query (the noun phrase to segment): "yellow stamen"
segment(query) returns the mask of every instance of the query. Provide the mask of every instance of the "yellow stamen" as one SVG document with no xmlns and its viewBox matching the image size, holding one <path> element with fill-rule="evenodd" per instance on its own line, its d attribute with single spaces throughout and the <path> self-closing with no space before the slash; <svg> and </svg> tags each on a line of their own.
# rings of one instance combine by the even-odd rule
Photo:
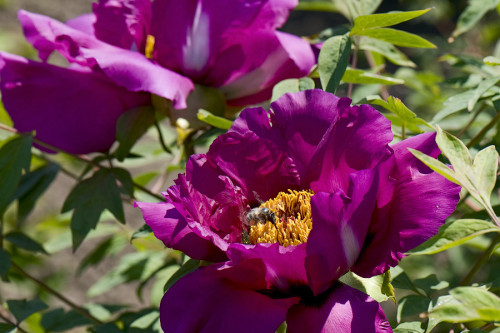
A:
<svg viewBox="0 0 500 333">
<path fill-rule="evenodd" d="M 153 54 L 155 42 L 155 37 L 151 35 L 148 35 L 146 40 L 145 51 L 145 56 L 150 59 L 153 57 Z"/>
<path fill-rule="evenodd" d="M 260 207 L 267 207 L 276 215 L 276 223 L 274 226 L 270 220 L 265 223 L 258 223 L 250 227 L 249 234 L 249 241 L 251 244 L 264 243 L 278 243 L 283 246 L 296 245 L 307 242 L 308 235 L 312 227 L 310 199 L 314 193 L 311 191 L 296 191 L 288 190 L 289 193 L 281 192 L 274 198 L 263 203 Z"/>
</svg>

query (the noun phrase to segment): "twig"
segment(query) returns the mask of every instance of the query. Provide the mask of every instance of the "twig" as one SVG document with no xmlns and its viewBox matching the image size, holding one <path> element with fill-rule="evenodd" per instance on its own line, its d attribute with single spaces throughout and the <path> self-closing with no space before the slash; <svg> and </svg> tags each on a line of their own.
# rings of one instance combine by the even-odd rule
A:
<svg viewBox="0 0 500 333">
<path fill-rule="evenodd" d="M 6 317 L 1 313 L 0 314 L 0 318 L 4 320 L 5 322 L 14 326 L 22 333 L 29 333 L 23 329 L 19 326 L 21 324 L 16 324 L 10 320 L 10 319 Z"/>
<path fill-rule="evenodd" d="M 96 318 L 92 315 L 85 309 L 81 307 L 74 303 L 63 295 L 58 292 L 50 287 L 40 280 L 32 276 L 24 270 L 14 262 L 12 262 L 12 267 L 14 268 L 23 275 L 36 283 L 43 289 L 50 293 L 69 306 L 73 309 L 92 321 L 97 324 L 103 324 L 103 322 Z"/>
<path fill-rule="evenodd" d="M 355 39 L 355 44 L 353 54 L 351 69 L 356 69 L 358 56 L 357 54 L 358 52 L 358 43 Z M 348 85 L 347 96 L 349 98 L 351 98 L 353 87 L 353 83 L 349 83 Z"/>
<path fill-rule="evenodd" d="M 164 137 L 161 130 L 160 126 L 157 120 L 155 118 L 154 125 L 157 130 L 160 144 L 162 146 L 163 150 L 169 154 L 173 153 L 172 152 L 168 147 L 165 142 Z"/>
</svg>

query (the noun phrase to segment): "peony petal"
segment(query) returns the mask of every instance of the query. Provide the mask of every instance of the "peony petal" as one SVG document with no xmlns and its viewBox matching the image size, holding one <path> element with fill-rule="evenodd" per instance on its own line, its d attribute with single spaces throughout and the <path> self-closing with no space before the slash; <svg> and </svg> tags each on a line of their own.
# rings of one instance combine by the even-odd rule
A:
<svg viewBox="0 0 500 333">
<path fill-rule="evenodd" d="M 327 93 L 318 89 L 314 89 L 291 94 L 285 94 L 271 104 L 271 112 L 272 132 L 276 132 L 275 136 L 281 139 L 277 143 L 282 150 L 286 151 L 289 156 L 293 159 L 302 178 L 305 176 L 306 169 L 320 142 L 331 124 L 336 122 L 338 116 L 337 105 L 339 98 L 332 94 Z"/>
<path fill-rule="evenodd" d="M 201 237 L 190 229 L 183 215 L 170 203 L 156 203 L 136 202 L 135 206 L 141 209 L 145 222 L 150 226 L 157 238 L 164 242 L 167 247 L 182 251 L 192 258 L 202 260 L 206 260 L 214 262 L 222 261 L 226 259 L 226 255 L 209 240 Z"/>
<path fill-rule="evenodd" d="M 96 20 L 96 18 L 94 14 L 88 13 L 90 14 L 84 14 L 69 20 L 65 23 L 70 27 L 89 35 L 94 35 L 94 24 Z"/>
<path fill-rule="evenodd" d="M 153 4 L 153 18 L 152 33 L 156 39 L 155 51 L 157 60 L 164 66 L 189 76 L 199 82 L 207 73 L 207 71 L 220 56 L 220 52 L 228 48 L 232 39 L 239 37 L 245 44 L 245 39 L 240 37 L 247 31 L 256 33 L 260 30 L 272 31 L 283 24 L 287 17 L 289 11 L 297 4 L 297 0 L 242 0 L 238 1 L 228 0 L 211 1 L 191 0 L 182 1 L 170 0 L 156 0 Z M 231 68 L 237 59 L 233 59 L 227 66 Z"/>
<path fill-rule="evenodd" d="M 311 199 L 313 226 L 308 238 L 307 247 L 307 256 L 305 262 L 309 284 L 314 294 L 318 295 L 330 287 L 340 276 L 344 275 L 357 260 L 362 250 L 373 210 L 375 206 L 377 190 L 377 176 L 374 170 L 363 170 L 350 175 L 350 186 L 346 195 L 340 191 L 333 193 L 317 192 Z"/>
<path fill-rule="evenodd" d="M 285 33 L 270 31 L 249 31 L 233 36 L 233 40 L 227 40 L 225 50 L 220 52 L 210 71 L 203 80 L 203 84 L 219 87 L 226 97 L 229 105 L 244 105 L 255 104 L 271 98 L 273 86 L 286 78 L 298 78 L 306 76 L 315 64 L 314 54 L 308 42 L 298 37 Z"/>
<path fill-rule="evenodd" d="M 450 182 L 440 175 L 430 170 L 410 153 L 407 148 L 413 148 L 435 157 L 440 153 L 434 141 L 435 133 L 425 133 L 400 142 L 393 146 L 394 156 L 379 166 L 381 173 L 377 205 L 363 252 L 358 262 L 351 270 L 357 274 L 367 277 L 380 274 L 397 264 L 407 251 L 417 246 L 437 233 L 438 228 L 442 225 L 447 217 L 454 211 L 459 198 L 460 187 Z"/>
<path fill-rule="evenodd" d="M 318 191 L 332 192 L 339 188 L 345 190 L 347 186 L 348 175 L 357 170 L 372 168 L 390 156 L 391 151 L 388 145 L 392 140 L 393 136 L 390 123 L 381 113 L 368 105 L 350 106 L 351 100 L 346 98 L 341 98 L 336 106 L 339 117 L 337 121 L 332 124 L 319 144 L 309 164 L 305 180 L 313 190 Z"/>
<path fill-rule="evenodd" d="M 129 49 L 134 45 L 137 50 L 144 54 L 147 36 L 150 32 L 151 19 L 152 15 L 151 0 L 101 0 L 97 3 L 93 3 L 93 10 L 97 19 L 95 23 L 95 36 L 102 41 L 122 48 Z"/>
<path fill-rule="evenodd" d="M 299 304 L 292 307 L 287 316 L 288 333 L 300 333 L 304 332 L 313 333 L 329 333 L 333 332 L 352 333 L 375 333 L 392 332 L 390 325 L 378 303 L 363 293 L 348 286 L 344 285 L 333 291 L 322 304 Z"/>
<path fill-rule="evenodd" d="M 247 260 L 256 259 L 260 260 L 265 266 L 266 272 L 267 289 L 277 289 L 284 293 L 290 293 L 296 286 L 307 285 L 307 280 L 304 264 L 306 252 L 306 244 L 302 244 L 297 246 L 282 247 L 275 243 L 273 244 L 265 243 L 253 245 L 248 245 L 233 243 L 228 247 L 227 255 L 233 265 L 239 265 Z"/>
<path fill-rule="evenodd" d="M 213 142 L 206 157 L 236 184 L 242 189 L 243 194 L 250 206 L 257 206 L 261 203 L 275 196 L 281 191 L 285 191 L 288 189 L 297 189 L 299 182 L 299 177 L 292 161 L 271 142 L 260 138 L 252 132 L 248 132 L 242 135 L 234 132 L 231 132 L 220 136 Z"/>
<path fill-rule="evenodd" d="M 105 76 L 80 69 L 66 69 L 46 64 L 34 62 L 21 57 L 0 52 L 0 75 L 2 79 L 0 85 L 3 102 L 14 123 L 15 128 L 21 132 L 36 131 L 36 138 L 44 142 L 73 154 L 82 154 L 99 151 L 106 151 L 115 140 L 115 134 L 116 122 L 121 114 L 132 108 L 150 103 L 149 94 L 131 92 L 117 86 Z"/>
<path fill-rule="evenodd" d="M 218 270 L 213 266 L 209 266 L 198 270 L 184 277 L 168 290 L 162 300 L 160 308 L 160 315 L 161 325 L 164 332 L 205 333 L 217 332 L 221 333 L 230 332 L 264 332 L 274 333 L 284 320 L 289 307 L 298 302 L 297 298 L 273 299 L 249 288 L 244 285 L 238 285 L 225 277 L 234 273 L 226 269 Z M 254 275 L 252 270 L 238 268 L 240 277 L 246 274 Z"/>
<path fill-rule="evenodd" d="M 122 49 L 100 41 L 94 37 L 83 33 L 46 16 L 20 11 L 18 15 L 27 38 L 39 52 L 40 57 L 44 62 L 55 49 L 69 61 L 95 70 L 99 69 L 118 85 L 132 91 L 146 91 L 163 97 L 172 100 L 176 108 L 181 109 L 186 107 L 186 98 L 190 91 L 194 89 L 193 83 L 188 79 L 176 73 L 155 64 L 140 53 Z"/>
</svg>

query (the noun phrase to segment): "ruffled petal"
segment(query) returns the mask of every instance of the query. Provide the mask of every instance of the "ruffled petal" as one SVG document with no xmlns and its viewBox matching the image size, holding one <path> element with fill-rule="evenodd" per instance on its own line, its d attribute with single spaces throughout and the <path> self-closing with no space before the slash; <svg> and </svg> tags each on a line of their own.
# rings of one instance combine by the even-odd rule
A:
<svg viewBox="0 0 500 333">
<path fill-rule="evenodd" d="M 132 91 L 146 91 L 163 97 L 172 100 L 176 108 L 181 109 L 186 107 L 186 98 L 190 91 L 194 89 L 193 83 L 188 79 L 174 72 L 157 65 L 140 53 L 119 48 L 100 41 L 94 37 L 72 28 L 46 16 L 20 11 L 18 15 L 26 37 L 39 52 L 39 57 L 45 62 L 51 53 L 56 50 L 60 53 L 69 61 L 96 70 L 100 70 L 118 85 Z"/>
<path fill-rule="evenodd" d="M 265 140 L 260 138 L 252 132 L 248 132 L 242 135 L 238 133 L 232 132 L 218 137 L 211 146 L 207 156 L 210 162 L 215 165 L 236 184 L 242 189 L 243 194 L 251 206 L 255 206 L 275 196 L 281 191 L 285 191 L 288 189 L 297 189 L 300 181 L 294 163 L 269 140 Z"/>
<path fill-rule="evenodd" d="M 368 105 L 350 106 L 351 100 L 346 98 L 341 98 L 336 106 L 339 116 L 336 122 L 331 124 L 317 148 L 309 163 L 305 181 L 315 191 L 333 192 L 337 189 L 347 189 L 349 174 L 358 170 L 373 168 L 392 154 L 388 145 L 392 140 L 393 136 L 390 123 L 381 113 Z"/>
<path fill-rule="evenodd" d="M 72 28 L 80 31 L 86 34 L 90 35 L 94 35 L 95 31 L 94 30 L 94 24 L 96 20 L 95 14 L 89 13 L 88 14 L 84 14 L 74 18 L 67 21 L 66 20 L 66 25 L 67 25 Z"/>
<path fill-rule="evenodd" d="M 144 52 L 147 37 L 150 32 L 151 19 L 152 15 L 151 0 L 101 0 L 97 3 L 93 3 L 93 10 L 97 19 L 95 23 L 95 36 L 102 41 L 122 48 L 129 49 L 133 46 L 142 53 Z"/>
<path fill-rule="evenodd" d="M 162 300 L 160 308 L 160 315 L 161 325 L 164 332 L 203 333 L 218 332 L 222 333 L 229 332 L 264 332 L 274 333 L 285 319 L 289 307 L 298 302 L 298 298 L 273 299 L 255 291 L 244 285 L 237 284 L 226 277 L 236 273 L 243 279 L 245 275 L 253 276 L 253 270 L 238 267 L 236 272 L 227 269 L 217 270 L 213 265 L 196 271 L 184 277 L 168 290 Z"/>
<path fill-rule="evenodd" d="M 0 73 L 1 79 L 0 88 L 4 105 L 14 123 L 15 128 L 21 132 L 36 131 L 36 138 L 44 142 L 73 154 L 83 154 L 100 151 L 106 151 L 115 140 L 116 123 L 120 115 L 132 108 L 150 103 L 149 94 L 131 92 L 116 85 L 106 77 L 100 74 L 78 69 L 66 69 L 46 64 L 34 62 L 21 57 L 1 52 L 0 57 Z"/>
<path fill-rule="evenodd" d="M 460 187 L 429 169 L 409 152 L 407 148 L 412 148 L 435 157 L 440 153 L 436 145 L 434 133 L 425 133 L 400 142 L 393 146 L 395 156 L 380 165 L 380 180 L 377 204 L 371 224 L 365 247 L 359 261 L 351 270 L 357 274 L 367 277 L 380 274 L 397 264 L 407 251 L 417 246 L 437 233 L 438 229 L 455 209 L 459 199 Z"/>
<path fill-rule="evenodd" d="M 361 292 L 348 286 L 344 285 L 332 292 L 322 304 L 299 304 L 292 307 L 287 316 L 287 324 L 288 332 L 293 333 L 300 333 L 304 332 L 313 333 L 329 333 L 333 332 L 346 333 L 382 333 L 393 332 L 379 304 L 368 296 Z"/>
<path fill-rule="evenodd" d="M 229 0 L 210 1 L 194 0 L 179 1 L 171 0 L 156 0 L 153 4 L 153 18 L 152 33 L 156 39 L 155 52 L 156 59 L 164 66 L 185 74 L 197 81 L 203 78 L 216 59 L 219 58 L 219 53 L 228 47 L 229 41 L 243 34 L 248 30 L 256 33 L 260 30 L 272 30 L 284 23 L 289 11 L 297 4 L 297 0 L 241 0 L 237 1 Z"/>
<path fill-rule="evenodd" d="M 275 133 L 274 137 L 281 150 L 285 151 L 294 161 L 303 179 L 307 168 L 316 149 L 329 127 L 336 122 L 339 115 L 337 105 L 340 99 L 332 94 L 327 93 L 318 89 L 286 94 L 271 104 L 271 119 L 272 127 L 271 131 Z M 246 121 L 251 118 L 252 114 L 246 114 L 242 113 L 241 120 L 236 120 L 235 125 L 239 121 Z M 249 126 L 251 130 L 255 130 L 255 126 Z"/>
<path fill-rule="evenodd" d="M 228 40 L 225 49 L 220 52 L 212 67 L 203 80 L 205 84 L 218 87 L 225 95 L 229 105 L 244 105 L 255 104 L 271 98 L 273 86 L 286 78 L 298 78 L 306 76 L 315 64 L 314 54 L 308 42 L 298 37 L 285 33 L 270 31 L 248 31 L 243 34 L 235 35 L 232 41 Z"/>
<path fill-rule="evenodd" d="M 157 238 L 164 242 L 167 247 L 182 251 L 193 259 L 206 260 L 214 262 L 219 262 L 226 259 L 224 252 L 217 247 L 209 240 L 201 237 L 191 230 L 182 214 L 170 203 L 156 203 L 136 202 L 135 206 L 141 209 L 145 222 L 150 226 Z"/>
<path fill-rule="evenodd" d="M 233 243 L 228 247 L 227 255 L 233 265 L 237 266 L 251 259 L 257 259 L 265 265 L 266 271 L 265 275 L 267 284 L 265 289 L 277 289 L 281 292 L 285 293 L 289 293 L 297 286 L 307 285 L 307 280 L 304 262 L 306 251 L 306 244 L 302 244 L 297 246 L 282 247 L 275 243 L 273 244 L 265 243 L 253 245 L 248 245 Z"/>
<path fill-rule="evenodd" d="M 320 192 L 315 194 L 311 199 L 313 226 L 308 238 L 307 247 L 307 256 L 305 262 L 309 284 L 314 294 L 317 295 L 329 288 L 340 276 L 344 275 L 357 260 L 362 249 L 369 226 L 371 216 L 375 206 L 377 191 L 377 175 L 374 170 L 364 170 L 350 175 L 350 186 L 346 195 L 340 191 L 333 193 Z"/>
</svg>

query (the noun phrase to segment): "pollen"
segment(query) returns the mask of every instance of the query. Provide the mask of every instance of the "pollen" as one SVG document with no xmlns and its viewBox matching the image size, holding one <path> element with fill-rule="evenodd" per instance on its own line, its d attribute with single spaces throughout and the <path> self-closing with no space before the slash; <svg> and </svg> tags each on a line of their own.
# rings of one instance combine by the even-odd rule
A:
<svg viewBox="0 0 500 333">
<path fill-rule="evenodd" d="M 155 37 L 151 35 L 148 35 L 146 40 L 145 51 L 145 56 L 149 59 L 151 59 L 153 57 L 153 53 L 155 44 Z"/>
<path fill-rule="evenodd" d="M 281 192 L 275 197 L 261 204 L 261 208 L 267 207 L 275 214 L 276 220 L 275 226 L 270 220 L 265 223 L 258 223 L 250 227 L 248 238 L 250 244 L 265 243 L 278 243 L 283 246 L 299 245 L 306 242 L 310 231 L 312 228 L 312 224 L 310 198 L 314 193 L 311 191 L 300 191 L 288 190 L 289 193 Z"/>
</svg>

